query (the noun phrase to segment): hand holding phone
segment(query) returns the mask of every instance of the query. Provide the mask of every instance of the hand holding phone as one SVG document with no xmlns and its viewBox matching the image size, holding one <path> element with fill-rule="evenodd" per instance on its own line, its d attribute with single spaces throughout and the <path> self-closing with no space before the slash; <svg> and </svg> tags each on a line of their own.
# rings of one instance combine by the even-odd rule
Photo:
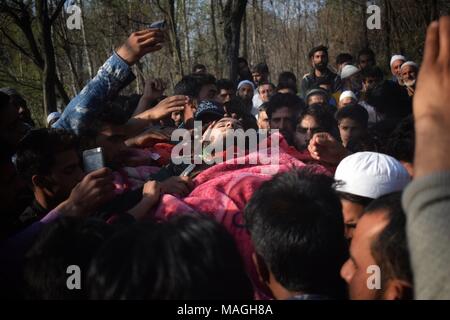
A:
<svg viewBox="0 0 450 320">
<path fill-rule="evenodd" d="M 103 151 L 101 147 L 83 151 L 83 162 L 84 168 L 86 173 L 89 173 L 105 167 L 104 159 L 103 155 Z"/>
<path fill-rule="evenodd" d="M 157 21 L 152 23 L 152 25 L 151 23 L 149 27 L 150 29 L 154 29 L 165 30 L 166 29 L 167 23 L 165 19 L 163 20 Z"/>
</svg>

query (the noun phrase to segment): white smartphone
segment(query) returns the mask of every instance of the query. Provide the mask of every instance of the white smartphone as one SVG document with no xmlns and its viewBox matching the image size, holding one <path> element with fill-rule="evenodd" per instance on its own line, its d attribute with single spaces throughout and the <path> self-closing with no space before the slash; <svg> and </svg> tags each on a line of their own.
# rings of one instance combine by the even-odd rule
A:
<svg viewBox="0 0 450 320">
<path fill-rule="evenodd" d="M 103 151 L 101 147 L 83 151 L 83 163 L 85 172 L 89 173 L 102 168 L 105 166 L 103 154 Z"/>
</svg>

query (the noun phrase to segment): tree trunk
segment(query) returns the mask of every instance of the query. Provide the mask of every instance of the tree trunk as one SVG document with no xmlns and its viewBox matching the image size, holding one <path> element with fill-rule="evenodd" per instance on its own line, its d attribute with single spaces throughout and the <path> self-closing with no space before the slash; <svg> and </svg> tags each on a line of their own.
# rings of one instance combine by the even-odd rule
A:
<svg viewBox="0 0 450 320">
<path fill-rule="evenodd" d="M 184 47 L 186 58 L 187 65 L 189 70 L 192 68 L 191 53 L 190 46 L 189 31 L 187 15 L 188 15 L 188 11 L 187 7 L 186 0 L 182 0 L 183 23 L 184 31 L 185 29 L 184 40 Z"/>
<path fill-rule="evenodd" d="M 44 109 L 45 114 L 48 114 L 57 110 L 55 86 L 56 72 L 56 65 L 54 49 L 51 36 L 51 25 L 49 15 L 48 4 L 46 0 L 38 0 L 36 4 L 39 24 L 42 34 L 43 56 L 44 61 L 43 78 L 43 87 Z"/>
<path fill-rule="evenodd" d="M 215 4 L 215 0 L 211 0 L 210 2 L 211 16 L 212 32 L 214 44 L 214 53 L 215 73 L 217 75 L 221 75 L 221 77 L 223 73 L 223 69 L 220 65 L 219 60 L 219 44 L 216 26 L 216 15 Z"/>
<path fill-rule="evenodd" d="M 226 63 L 228 67 L 228 78 L 234 82 L 237 80 L 238 72 L 238 63 L 240 39 L 241 24 L 248 0 L 228 0 L 225 5 L 223 11 L 224 25 L 225 51 L 224 49 Z"/>
<path fill-rule="evenodd" d="M 247 15 L 245 10 L 244 13 L 242 23 L 243 41 L 242 55 L 246 60 L 248 57 L 248 49 L 247 30 Z"/>
<path fill-rule="evenodd" d="M 90 79 L 92 79 L 94 75 L 94 69 L 91 57 L 90 56 L 88 48 L 88 44 L 86 36 L 84 21 L 83 12 L 83 4 L 82 0 L 80 0 L 81 18 L 81 32 L 83 43 L 83 49 L 86 61 L 87 61 L 88 73 Z"/>
</svg>

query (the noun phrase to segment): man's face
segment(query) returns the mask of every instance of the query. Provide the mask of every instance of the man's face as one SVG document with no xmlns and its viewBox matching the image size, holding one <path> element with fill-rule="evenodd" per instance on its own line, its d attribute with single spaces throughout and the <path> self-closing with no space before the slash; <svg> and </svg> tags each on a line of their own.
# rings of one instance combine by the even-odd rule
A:
<svg viewBox="0 0 450 320">
<path fill-rule="evenodd" d="M 217 94 L 217 88 L 215 84 L 207 84 L 202 87 L 199 93 L 198 99 L 199 101 L 206 100 L 214 100 Z"/>
<path fill-rule="evenodd" d="M 224 105 L 227 101 L 228 103 L 234 95 L 234 90 L 221 89 L 215 100 L 220 103 Z"/>
<path fill-rule="evenodd" d="M 328 64 L 328 56 L 326 52 L 324 51 L 318 51 L 316 52 L 315 52 L 312 58 L 312 65 L 315 69 L 322 70 L 320 71 L 325 70 Z"/>
<path fill-rule="evenodd" d="M 391 67 L 391 70 L 392 74 L 398 78 L 400 78 L 400 71 L 401 65 L 406 61 L 402 60 L 397 60 L 395 61 L 394 61 Z"/>
<path fill-rule="evenodd" d="M 401 69 L 401 77 L 405 85 L 410 87 L 414 86 L 417 78 L 417 69 L 413 66 L 407 65 Z"/>
<path fill-rule="evenodd" d="M 249 85 L 249 84 L 245 84 L 241 86 L 238 92 L 239 97 L 246 103 L 248 103 L 252 101 L 253 96 L 254 92 L 252 86 Z"/>
<path fill-rule="evenodd" d="M 356 101 L 351 97 L 347 97 L 340 100 L 339 104 L 339 108 L 341 108 L 348 105 L 356 103 Z"/>
<path fill-rule="evenodd" d="M 268 84 L 264 84 L 266 85 L 261 85 L 258 90 L 259 92 L 260 97 L 263 102 L 268 102 L 270 98 L 273 94 L 274 90 L 272 86 Z"/>
<path fill-rule="evenodd" d="M 216 143 L 219 141 L 224 141 L 226 138 L 228 134 L 233 134 L 233 130 L 243 129 L 241 122 L 237 119 L 229 117 L 225 117 L 216 122 L 211 129 L 209 133 L 209 139 L 210 143 Z"/>
<path fill-rule="evenodd" d="M 351 140 L 355 140 L 359 138 L 363 135 L 365 131 L 363 127 L 356 121 L 352 119 L 348 118 L 345 118 L 340 121 L 338 128 L 339 127 L 340 134 L 342 142 L 345 147 L 347 146 L 349 141 Z"/>
<path fill-rule="evenodd" d="M 287 107 L 280 107 L 276 111 L 272 113 L 272 117 L 269 122 L 271 129 L 278 129 L 281 133 L 289 142 L 294 142 L 292 141 L 294 134 L 294 129 L 295 121 L 293 120 L 294 116 L 293 112 Z"/>
<path fill-rule="evenodd" d="M 372 58 L 368 55 L 361 55 L 359 58 L 359 65 L 360 69 L 365 69 L 365 68 L 370 66 L 374 66 L 375 64 Z"/>
<path fill-rule="evenodd" d="M 98 146 L 103 148 L 103 154 L 106 164 L 114 168 L 117 168 L 123 165 L 123 164 L 130 154 L 129 150 L 124 141 L 127 139 L 122 126 L 116 125 L 104 125 L 102 129 L 96 138 L 96 142 Z"/>
<path fill-rule="evenodd" d="M 322 129 L 317 122 L 313 116 L 307 115 L 299 122 L 296 128 L 296 132 L 294 138 L 294 143 L 296 148 L 301 151 L 305 149 L 308 145 L 310 140 L 314 134 L 322 131 Z"/>
<path fill-rule="evenodd" d="M 50 174 L 48 178 L 51 184 L 47 191 L 52 198 L 59 202 L 66 200 L 69 196 L 72 190 L 83 178 L 85 174 L 81 166 L 80 160 L 75 150 L 66 150 L 68 151 L 61 152 L 55 155 L 55 163 L 51 170 Z"/>
<path fill-rule="evenodd" d="M 377 85 L 378 81 L 375 77 L 368 77 L 363 80 L 363 84 L 366 91 L 372 89 Z"/>
<path fill-rule="evenodd" d="M 19 141 L 24 137 L 26 133 L 30 130 L 30 126 L 28 125 L 20 119 L 18 109 L 11 103 L 0 111 L 0 140 L 5 142 L 14 147 L 18 145 Z"/>
<path fill-rule="evenodd" d="M 371 247 L 374 240 L 379 236 L 380 232 L 384 229 L 388 222 L 385 215 L 380 210 L 380 212 L 363 215 L 356 227 L 350 248 L 350 257 L 341 268 L 341 277 L 347 282 L 349 291 L 350 299 L 355 300 L 371 300 L 380 299 L 382 295 L 381 290 L 375 289 L 369 289 L 368 284 L 368 278 L 374 274 L 368 271 L 368 267 L 376 265 L 376 261 L 372 255 Z"/>
<path fill-rule="evenodd" d="M 25 194 L 28 194 L 27 190 L 26 185 L 22 179 L 18 176 L 12 162 L 0 164 L 0 212 L 5 215 L 12 216 L 19 214 L 24 210 L 28 203 L 23 201 L 22 198 Z"/>
<path fill-rule="evenodd" d="M 269 120 L 266 112 L 264 111 L 260 111 L 258 115 L 258 128 L 261 129 L 269 129 Z"/>
<path fill-rule="evenodd" d="M 253 82 L 257 85 L 265 81 L 267 81 L 267 75 L 259 72 L 252 72 L 252 74 Z"/>
<path fill-rule="evenodd" d="M 310 96 L 309 95 L 307 103 L 308 105 L 309 106 L 313 104 L 327 105 L 326 97 L 322 94 L 315 94 Z"/>
<path fill-rule="evenodd" d="M 341 199 L 341 200 L 345 230 L 345 235 L 346 239 L 351 240 L 352 238 L 357 224 L 364 211 L 364 206 L 360 204 L 356 203 L 350 201 L 345 199 Z"/>
<path fill-rule="evenodd" d="M 182 120 L 182 116 L 183 116 L 181 111 L 174 111 L 176 112 L 172 112 L 171 117 L 171 118 L 174 122 L 175 126 L 179 126 L 181 124 Z"/>
</svg>

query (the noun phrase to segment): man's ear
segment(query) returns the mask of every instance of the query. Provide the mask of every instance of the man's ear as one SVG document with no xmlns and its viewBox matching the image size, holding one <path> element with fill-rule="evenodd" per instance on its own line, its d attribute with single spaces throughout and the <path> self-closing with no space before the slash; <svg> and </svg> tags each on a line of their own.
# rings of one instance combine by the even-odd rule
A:
<svg viewBox="0 0 450 320">
<path fill-rule="evenodd" d="M 33 187 L 45 188 L 45 178 L 43 176 L 39 175 L 33 175 L 31 179 L 31 180 Z"/>
<path fill-rule="evenodd" d="M 406 281 L 397 279 L 392 279 L 394 280 L 389 280 L 386 285 L 386 287 L 384 291 L 383 298 L 385 300 L 412 300 L 413 298 L 413 289 L 411 284 Z"/>
<path fill-rule="evenodd" d="M 37 187 L 42 189 L 46 189 L 50 191 L 51 191 L 52 188 L 51 183 L 48 178 L 42 175 L 33 175 L 31 180 L 32 182 L 33 187 Z"/>
<path fill-rule="evenodd" d="M 252 255 L 252 260 L 255 266 L 258 276 L 259 280 L 263 283 L 268 284 L 270 280 L 270 274 L 266 264 L 265 263 L 261 256 L 254 252 Z"/>
</svg>

